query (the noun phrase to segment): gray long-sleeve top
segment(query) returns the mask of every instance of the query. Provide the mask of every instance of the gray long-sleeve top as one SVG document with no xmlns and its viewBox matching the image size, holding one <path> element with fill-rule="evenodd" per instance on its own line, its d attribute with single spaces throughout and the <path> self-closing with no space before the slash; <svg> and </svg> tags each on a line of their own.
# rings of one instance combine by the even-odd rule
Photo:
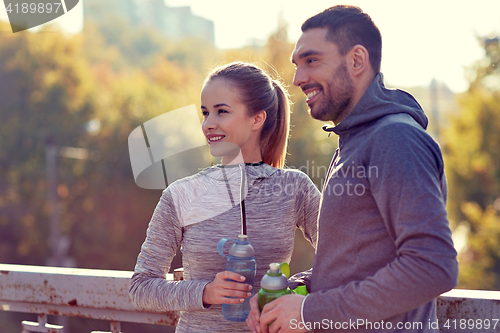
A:
<svg viewBox="0 0 500 333">
<path fill-rule="evenodd" d="M 206 285 L 214 279 L 215 275 L 225 269 L 225 258 L 217 254 L 216 245 L 220 238 L 236 239 L 241 232 L 240 197 L 240 167 L 209 168 L 191 177 L 187 177 L 172 184 L 164 191 L 151 219 L 144 244 L 138 257 L 130 288 L 130 296 L 135 306 L 159 311 L 180 310 L 181 314 L 177 327 L 177 332 L 248 332 L 247 324 L 228 321 L 222 317 L 221 304 L 205 308 L 202 301 L 203 291 Z M 266 164 L 245 166 L 246 175 L 245 200 L 248 239 L 254 248 L 257 267 L 254 290 L 260 289 L 260 281 L 272 262 L 290 262 L 296 228 L 300 228 L 306 238 L 315 246 L 320 193 L 307 176 L 300 171 L 276 169 Z M 165 277 L 170 268 L 171 261 L 180 245 L 183 255 L 184 281 L 167 281 Z"/>
<path fill-rule="evenodd" d="M 319 219 L 318 242 L 312 272 L 311 293 L 305 300 L 303 306 L 303 319 L 316 327 L 318 331 L 355 332 L 436 332 L 436 297 L 454 287 L 457 281 L 458 267 L 445 207 L 447 190 L 442 157 L 438 144 L 425 132 L 427 120 L 421 108 L 411 95 L 399 90 L 385 89 L 380 73 L 347 117 L 332 130 L 339 135 L 339 147 L 332 161 L 323 190 Z"/>
</svg>

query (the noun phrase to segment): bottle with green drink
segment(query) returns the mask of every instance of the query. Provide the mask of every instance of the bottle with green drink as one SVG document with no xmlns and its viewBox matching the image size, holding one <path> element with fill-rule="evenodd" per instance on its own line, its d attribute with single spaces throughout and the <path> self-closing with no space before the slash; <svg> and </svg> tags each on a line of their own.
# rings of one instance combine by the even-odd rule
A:
<svg viewBox="0 0 500 333">
<path fill-rule="evenodd" d="M 279 297 L 287 294 L 291 294 L 291 290 L 287 287 L 288 283 L 287 277 L 280 269 L 280 265 L 284 267 L 281 267 L 286 271 L 288 267 L 288 271 L 287 274 L 289 274 L 289 269 L 287 264 L 271 263 L 268 271 L 266 275 L 264 275 L 261 281 L 261 287 L 258 293 L 258 306 L 261 313 L 265 304 L 266 304 Z"/>
</svg>

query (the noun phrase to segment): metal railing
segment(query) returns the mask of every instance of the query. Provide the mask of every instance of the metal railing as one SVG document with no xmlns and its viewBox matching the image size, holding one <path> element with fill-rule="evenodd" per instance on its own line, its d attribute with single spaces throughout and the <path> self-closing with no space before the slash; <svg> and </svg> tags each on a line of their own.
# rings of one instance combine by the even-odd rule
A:
<svg viewBox="0 0 500 333">
<path fill-rule="evenodd" d="M 177 312 L 167 312 L 159 313 L 138 309 L 133 306 L 128 295 L 130 280 L 133 272 L 121 271 L 66 268 L 0 264 L 0 310 L 38 314 L 38 323 L 23 322 L 23 329 L 27 332 L 62 332 L 61 328 L 56 325 L 50 326 L 51 331 L 44 330 L 47 323 L 47 315 L 72 316 L 111 321 L 111 332 L 120 332 L 120 322 L 124 321 L 128 322 L 175 326 L 177 319 Z M 173 274 L 168 274 L 167 279 L 174 280 L 174 275 L 179 276 L 176 280 L 181 279 L 182 270 Z"/>
<path fill-rule="evenodd" d="M 134 272 L 124 271 L 100 270 L 0 264 L 0 310 L 38 314 L 38 322 L 22 322 L 23 332 L 63 332 L 62 326 L 47 324 L 47 315 L 72 316 L 110 321 L 110 332 L 120 332 L 120 322 L 127 322 L 175 326 L 177 319 L 177 312 L 157 313 L 135 308 L 131 303 L 128 294 L 130 279 Z M 485 329 L 489 331 L 500 331 L 500 291 L 481 291 L 455 289 L 440 296 L 437 302 L 438 326 L 444 332 L 477 332 Z M 182 280 L 182 268 L 171 274 L 167 274 L 167 280 Z M 423 325 L 431 325 L 434 323 L 423 323 Z"/>
</svg>

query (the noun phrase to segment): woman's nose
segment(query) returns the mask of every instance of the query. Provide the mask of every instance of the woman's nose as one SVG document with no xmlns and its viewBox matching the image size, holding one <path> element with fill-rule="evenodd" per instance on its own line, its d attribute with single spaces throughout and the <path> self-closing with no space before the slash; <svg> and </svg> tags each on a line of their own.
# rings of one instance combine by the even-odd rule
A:
<svg viewBox="0 0 500 333">
<path fill-rule="evenodd" d="M 212 130 L 218 127 L 217 126 L 217 125 L 213 118 L 209 115 L 205 117 L 202 123 L 202 128 L 205 130 Z"/>
</svg>

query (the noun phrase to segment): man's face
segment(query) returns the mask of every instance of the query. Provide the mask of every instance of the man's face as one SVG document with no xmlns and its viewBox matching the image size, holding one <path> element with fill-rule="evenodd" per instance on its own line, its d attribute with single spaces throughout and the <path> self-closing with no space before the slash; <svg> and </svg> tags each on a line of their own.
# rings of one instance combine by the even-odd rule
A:
<svg viewBox="0 0 500 333">
<path fill-rule="evenodd" d="M 352 108 L 352 101 L 355 89 L 346 64 L 346 56 L 341 56 L 336 44 L 326 39 L 328 28 L 314 28 L 304 32 L 299 39 L 292 54 L 292 61 L 296 66 L 296 71 L 293 83 L 301 88 L 307 96 L 306 102 L 310 108 L 309 112 L 313 118 L 325 121 L 332 121 L 336 124 L 342 120 Z"/>
</svg>

